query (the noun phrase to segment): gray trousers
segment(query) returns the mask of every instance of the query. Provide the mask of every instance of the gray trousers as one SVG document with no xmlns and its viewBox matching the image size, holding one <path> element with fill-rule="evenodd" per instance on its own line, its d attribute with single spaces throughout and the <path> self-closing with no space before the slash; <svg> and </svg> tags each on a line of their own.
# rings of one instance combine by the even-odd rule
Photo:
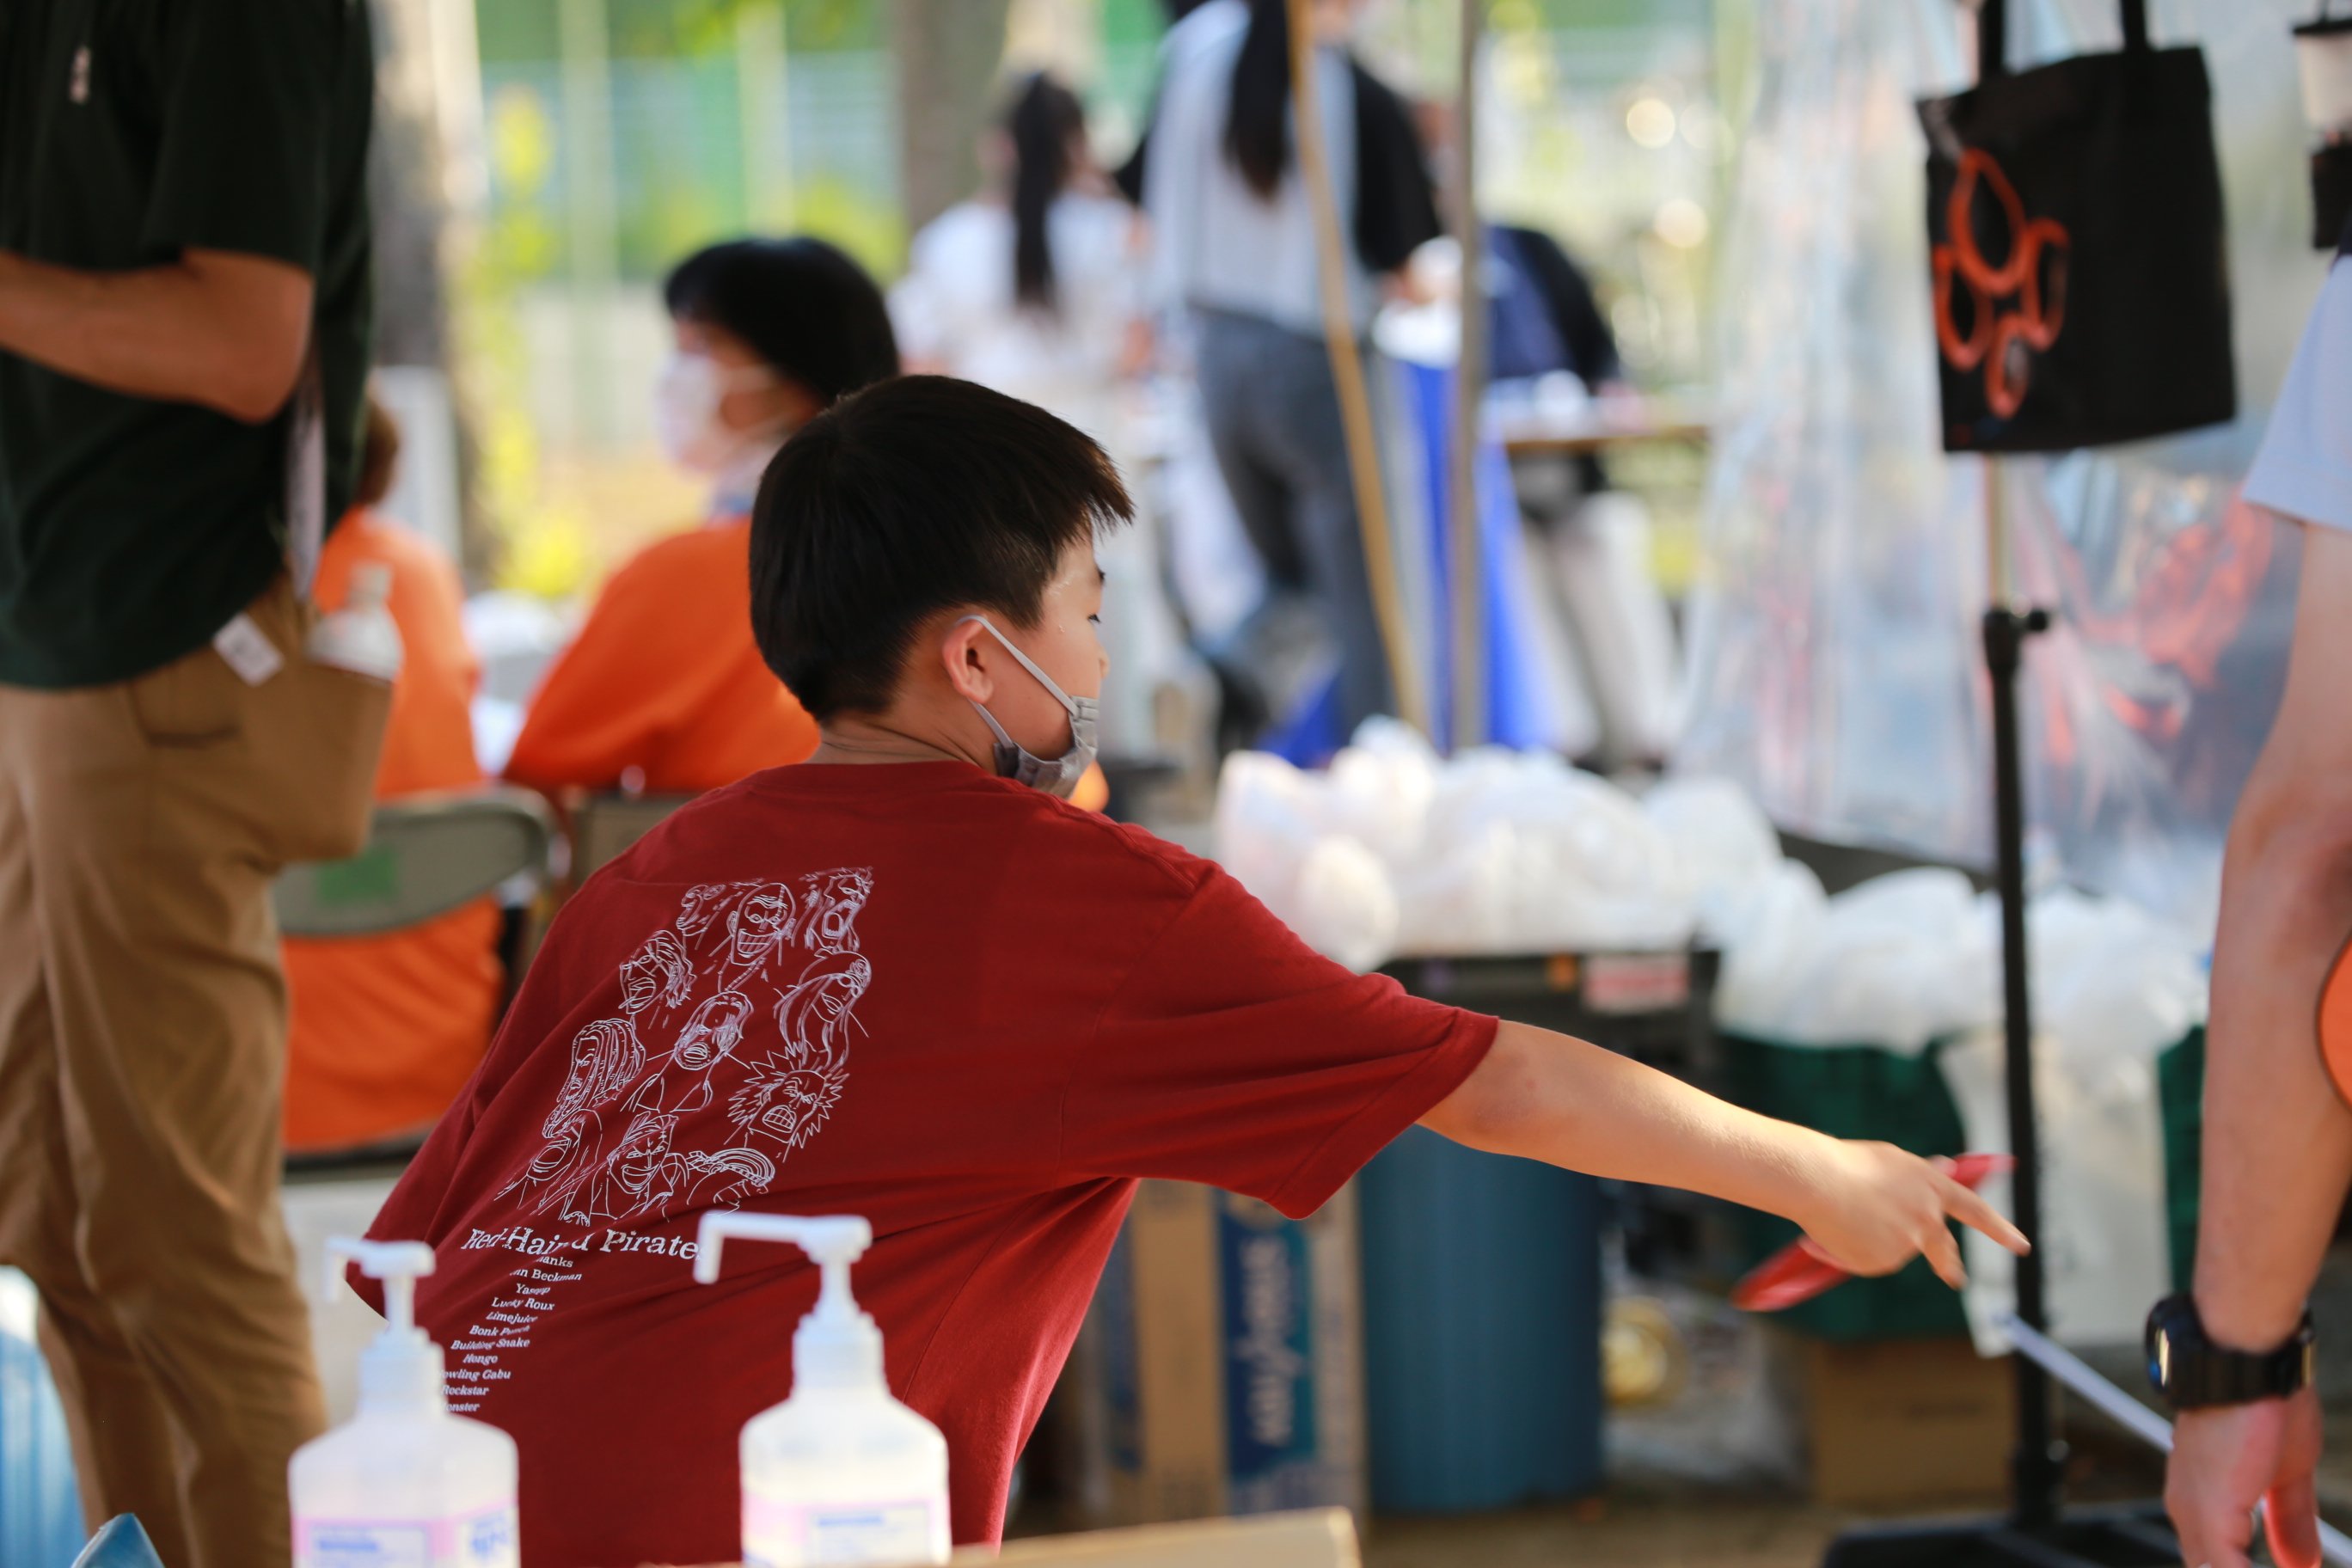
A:
<svg viewBox="0 0 2352 1568">
<path fill-rule="evenodd" d="M 1394 712 L 1387 659 L 1371 598 L 1339 406 L 1325 343 L 1255 317 L 1201 310 L 1197 357 L 1200 390 L 1211 439 L 1231 498 L 1269 577 L 1268 604 L 1236 633 L 1221 663 L 1246 665 L 1255 641 L 1302 599 L 1311 605 L 1339 655 L 1339 700 L 1347 732 L 1370 714 Z M 1231 672 L 1246 679 L 1258 672 L 1240 668 Z"/>
</svg>

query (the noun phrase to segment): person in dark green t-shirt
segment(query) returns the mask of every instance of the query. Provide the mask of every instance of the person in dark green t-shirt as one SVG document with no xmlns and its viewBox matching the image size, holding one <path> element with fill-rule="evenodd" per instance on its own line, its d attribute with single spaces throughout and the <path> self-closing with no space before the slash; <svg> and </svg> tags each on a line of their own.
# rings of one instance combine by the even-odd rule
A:
<svg viewBox="0 0 2352 1568">
<path fill-rule="evenodd" d="M 284 1006 L 268 889 L 283 861 L 352 853 L 362 834 L 387 688 L 308 658 L 307 566 L 351 488 L 371 322 L 366 162 L 373 84 L 367 0 L 11 0 L 0 8 L 0 1261 L 21 1266 L 37 1285 L 89 1515 L 137 1512 L 170 1568 L 273 1568 L 289 1561 L 285 1461 L 322 1423 L 304 1310 L 277 1200 Z"/>
</svg>

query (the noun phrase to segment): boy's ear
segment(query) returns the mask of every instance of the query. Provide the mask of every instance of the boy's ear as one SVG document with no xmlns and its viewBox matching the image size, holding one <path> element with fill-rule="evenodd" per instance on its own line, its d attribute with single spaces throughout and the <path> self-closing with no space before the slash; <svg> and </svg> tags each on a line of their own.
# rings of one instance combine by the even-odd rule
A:
<svg viewBox="0 0 2352 1568">
<path fill-rule="evenodd" d="M 994 645 L 980 621 L 961 616 L 946 624 L 939 649 L 949 683 L 957 695 L 970 701 L 984 705 L 994 698 L 994 681 L 985 662 Z"/>
</svg>

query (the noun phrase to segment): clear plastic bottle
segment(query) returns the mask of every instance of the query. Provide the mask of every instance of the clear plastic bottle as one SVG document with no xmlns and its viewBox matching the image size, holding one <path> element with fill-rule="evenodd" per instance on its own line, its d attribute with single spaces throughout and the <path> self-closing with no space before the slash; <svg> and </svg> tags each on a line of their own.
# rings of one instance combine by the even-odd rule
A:
<svg viewBox="0 0 2352 1568">
<path fill-rule="evenodd" d="M 414 1325 L 414 1279 L 433 1269 L 433 1251 L 421 1242 L 377 1243 L 337 1237 L 327 1242 L 330 1280 L 338 1277 L 341 1258 L 354 1258 L 365 1273 L 384 1281 L 386 1327 L 360 1358 L 360 1400 L 354 1419 L 299 1448 L 289 1465 L 297 1568 L 517 1568 L 519 1558 L 516 1503 L 517 1450 L 512 1437 L 490 1426 L 451 1414 L 446 1405 L 443 1351 Z"/>
<path fill-rule="evenodd" d="M 380 561 L 364 561 L 352 566 L 344 606 L 321 616 L 311 627 L 306 649 L 310 660 L 389 682 L 397 678 L 404 659 L 404 643 L 387 605 L 392 584 L 392 567 Z"/>
<path fill-rule="evenodd" d="M 795 1330 L 792 1396 L 747 1422 L 740 1436 L 743 1561 L 752 1568 L 800 1568 L 813 1564 L 885 1565 L 945 1563 L 950 1553 L 947 1445 L 938 1427 L 890 1395 L 884 1371 L 882 1334 L 851 1296 L 848 1268 L 872 1244 L 869 1223 L 858 1216 L 803 1217 L 711 1211 L 700 1220 L 695 1277 L 705 1284 L 719 1279 L 721 1241 L 727 1237 L 795 1242 L 823 1267 L 819 1301 Z"/>
</svg>

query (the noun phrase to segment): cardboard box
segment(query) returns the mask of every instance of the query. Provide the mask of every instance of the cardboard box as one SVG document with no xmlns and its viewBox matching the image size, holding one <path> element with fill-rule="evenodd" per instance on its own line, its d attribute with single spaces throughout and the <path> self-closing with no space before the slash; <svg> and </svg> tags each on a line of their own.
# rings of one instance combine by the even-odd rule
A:
<svg viewBox="0 0 2352 1568">
<path fill-rule="evenodd" d="M 1059 1391 L 1071 1436 L 1075 1511 L 1083 1522 L 1130 1524 L 1336 1505 L 1361 1510 L 1366 1493 L 1357 1218 L 1352 1184 L 1309 1220 L 1294 1223 L 1259 1201 L 1181 1182 L 1142 1183 Z"/>
<path fill-rule="evenodd" d="M 1807 1413 L 1814 1495 L 1824 1503 L 1867 1507 L 1999 1500 L 2006 1492 L 2015 1431 L 2015 1374 L 2010 1359 L 1980 1359 L 1966 1336 L 1850 1342 L 1806 1342 Z"/>
</svg>

